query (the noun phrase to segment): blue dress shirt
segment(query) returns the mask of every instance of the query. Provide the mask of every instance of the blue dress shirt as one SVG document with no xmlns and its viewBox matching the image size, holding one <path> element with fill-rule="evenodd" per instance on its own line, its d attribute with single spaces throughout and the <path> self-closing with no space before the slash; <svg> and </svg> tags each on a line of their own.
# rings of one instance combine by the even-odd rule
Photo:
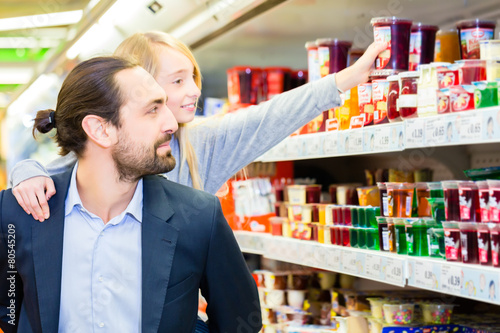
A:
<svg viewBox="0 0 500 333">
<path fill-rule="evenodd" d="M 102 219 L 84 208 L 77 189 L 76 176 L 77 164 L 73 171 L 67 197 L 65 203 L 65 211 L 61 295 L 59 332 L 71 333 L 90 332 L 117 333 L 140 332 L 142 299 L 141 290 L 142 283 L 141 240 L 141 229 L 143 198 L 143 186 L 142 179 L 139 181 L 132 199 L 125 210 L 105 224 Z"/>
</svg>

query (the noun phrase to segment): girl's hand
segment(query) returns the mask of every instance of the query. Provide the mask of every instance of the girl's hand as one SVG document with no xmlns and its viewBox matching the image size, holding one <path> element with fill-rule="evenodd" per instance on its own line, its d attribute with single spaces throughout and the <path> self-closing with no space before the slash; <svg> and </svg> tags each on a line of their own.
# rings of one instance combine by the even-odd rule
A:
<svg viewBox="0 0 500 333">
<path fill-rule="evenodd" d="M 336 78 L 337 87 L 341 90 L 346 91 L 360 84 L 365 83 L 368 79 L 369 74 L 378 55 L 383 51 L 387 49 L 389 43 L 379 43 L 373 42 L 367 49 L 361 57 L 352 65 L 337 73 Z"/>
<path fill-rule="evenodd" d="M 53 180 L 49 177 L 41 176 L 30 178 L 20 183 L 14 187 L 12 191 L 19 205 L 24 209 L 27 214 L 31 214 L 35 220 L 42 222 L 50 216 L 49 206 L 47 201 L 56 193 Z"/>
</svg>

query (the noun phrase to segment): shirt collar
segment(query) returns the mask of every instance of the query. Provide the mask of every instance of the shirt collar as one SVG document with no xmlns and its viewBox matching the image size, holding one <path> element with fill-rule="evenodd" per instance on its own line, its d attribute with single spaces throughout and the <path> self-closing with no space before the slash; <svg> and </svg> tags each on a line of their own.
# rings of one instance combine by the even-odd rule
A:
<svg viewBox="0 0 500 333">
<path fill-rule="evenodd" d="M 142 222 L 143 193 L 143 179 L 141 178 L 138 182 L 133 197 L 124 211 L 120 215 L 124 216 L 127 214 L 131 215 L 136 221 Z M 68 216 L 72 211 L 75 206 L 84 208 L 83 204 L 79 195 L 76 182 L 76 174 L 78 167 L 78 162 L 77 162 L 72 172 L 71 177 L 68 193 L 65 204 L 65 216 Z M 94 215 L 90 211 L 89 214 Z"/>
</svg>

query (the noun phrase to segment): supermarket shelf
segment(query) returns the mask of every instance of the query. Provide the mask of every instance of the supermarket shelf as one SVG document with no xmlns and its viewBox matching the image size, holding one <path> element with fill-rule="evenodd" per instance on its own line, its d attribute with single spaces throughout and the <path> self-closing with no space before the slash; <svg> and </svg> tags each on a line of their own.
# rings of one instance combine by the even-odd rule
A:
<svg viewBox="0 0 500 333">
<path fill-rule="evenodd" d="M 402 287 L 406 285 L 450 295 L 454 297 L 458 296 L 498 305 L 500 304 L 499 295 L 500 269 L 491 267 L 458 263 L 454 263 L 432 258 L 413 257 L 378 251 L 373 251 L 322 244 L 314 242 L 245 231 L 235 231 L 234 233 L 242 251 L 260 254 L 267 258 L 342 273 Z M 490 285 L 493 285 L 494 295 L 490 293 Z"/>
<path fill-rule="evenodd" d="M 424 148 L 457 145 L 479 144 L 500 142 L 500 127 L 497 121 L 493 121 L 488 125 L 490 119 L 497 120 L 500 112 L 500 107 L 492 107 L 471 111 L 451 113 L 437 116 L 408 119 L 401 122 L 378 125 L 349 130 L 324 132 L 288 137 L 280 143 L 261 156 L 257 161 L 267 162 L 321 158 L 402 151 L 406 149 Z"/>
</svg>

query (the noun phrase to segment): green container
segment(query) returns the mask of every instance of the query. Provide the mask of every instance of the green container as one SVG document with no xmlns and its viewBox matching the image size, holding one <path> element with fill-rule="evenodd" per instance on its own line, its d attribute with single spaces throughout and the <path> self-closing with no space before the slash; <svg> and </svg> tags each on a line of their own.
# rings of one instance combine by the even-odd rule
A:
<svg viewBox="0 0 500 333">
<path fill-rule="evenodd" d="M 366 240 L 366 230 L 368 229 L 363 228 L 359 228 L 357 229 L 358 235 L 358 247 L 362 249 L 367 249 Z"/>
<path fill-rule="evenodd" d="M 366 227 L 372 227 L 377 228 L 378 226 L 377 220 L 376 217 L 379 216 L 380 216 L 380 207 L 366 207 L 365 210 Z"/>
<path fill-rule="evenodd" d="M 359 207 L 358 208 L 358 215 L 359 227 L 364 228 L 368 227 L 367 226 L 366 215 L 366 211 L 367 207 L 361 206 Z"/>
<path fill-rule="evenodd" d="M 423 219 L 407 219 L 405 223 L 405 229 L 407 245 L 407 254 L 413 256 L 428 256 L 428 242 L 427 233 L 428 227 Z"/>
<path fill-rule="evenodd" d="M 379 235 L 378 228 L 375 228 L 371 227 L 366 229 L 365 228 L 366 243 L 366 247 L 371 250 L 379 250 Z"/>
<path fill-rule="evenodd" d="M 399 254 L 407 254 L 407 245 L 405 229 L 405 219 L 403 218 L 394 218 L 395 231 L 396 247 L 396 252 Z"/>
<path fill-rule="evenodd" d="M 378 228 L 379 236 L 379 247 L 381 251 L 389 251 L 389 240 L 388 235 L 389 237 L 388 225 L 387 220 L 388 222 L 388 218 L 384 217 L 377 217 Z"/>
<path fill-rule="evenodd" d="M 358 231 L 357 233 L 358 228 L 354 227 L 351 227 L 350 229 L 349 227 L 350 245 L 353 248 L 358 248 Z"/>
<path fill-rule="evenodd" d="M 445 209 L 444 198 L 428 198 L 429 203 L 431 206 L 431 214 L 433 219 L 439 224 L 446 220 L 445 213 Z"/>
<path fill-rule="evenodd" d="M 474 93 L 475 105 L 476 109 L 495 106 L 498 106 L 498 87 L 496 82 L 479 81 L 477 82 L 472 82 L 475 87 Z"/>
<path fill-rule="evenodd" d="M 427 185 L 430 191 L 430 198 L 444 198 L 444 193 L 443 191 L 441 182 L 428 182 Z"/>
<path fill-rule="evenodd" d="M 351 222 L 353 227 L 358 227 L 359 225 L 358 211 L 358 207 L 356 206 L 352 206 L 350 207 L 351 215 Z"/>
<path fill-rule="evenodd" d="M 445 259 L 445 245 L 444 230 L 441 228 L 429 228 L 427 232 L 428 234 L 428 244 L 429 248 L 428 252 L 430 257 L 441 258 Z"/>
</svg>

